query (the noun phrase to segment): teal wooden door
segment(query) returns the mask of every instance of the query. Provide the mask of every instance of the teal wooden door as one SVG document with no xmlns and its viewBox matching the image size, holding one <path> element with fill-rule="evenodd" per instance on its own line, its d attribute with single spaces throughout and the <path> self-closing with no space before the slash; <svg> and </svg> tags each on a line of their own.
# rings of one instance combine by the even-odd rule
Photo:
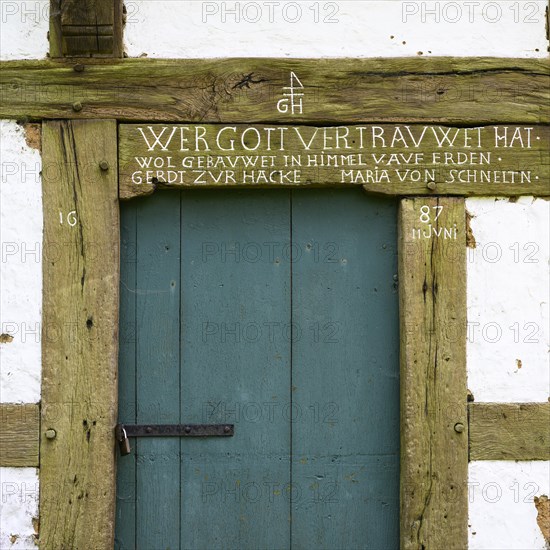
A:
<svg viewBox="0 0 550 550">
<path fill-rule="evenodd" d="M 398 549 L 399 526 L 399 356 L 395 203 L 366 197 L 361 190 L 304 190 L 163 192 L 122 205 L 122 227 L 119 421 L 127 424 L 234 423 L 235 435 L 230 438 L 141 438 L 131 440 L 132 454 L 118 458 L 116 547 L 122 549 L 328 549 Z"/>
</svg>

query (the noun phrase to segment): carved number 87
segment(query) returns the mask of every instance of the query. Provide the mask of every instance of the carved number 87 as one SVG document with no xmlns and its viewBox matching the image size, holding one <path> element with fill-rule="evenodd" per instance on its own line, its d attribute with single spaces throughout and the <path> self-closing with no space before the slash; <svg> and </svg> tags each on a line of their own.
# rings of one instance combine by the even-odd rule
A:
<svg viewBox="0 0 550 550">
<path fill-rule="evenodd" d="M 431 208 L 428 206 L 422 206 L 420 210 L 421 211 L 420 220 L 421 223 L 431 223 L 431 211 L 432 209 L 436 211 L 435 217 L 433 221 L 437 220 L 441 214 L 444 206 L 435 206 Z"/>
</svg>

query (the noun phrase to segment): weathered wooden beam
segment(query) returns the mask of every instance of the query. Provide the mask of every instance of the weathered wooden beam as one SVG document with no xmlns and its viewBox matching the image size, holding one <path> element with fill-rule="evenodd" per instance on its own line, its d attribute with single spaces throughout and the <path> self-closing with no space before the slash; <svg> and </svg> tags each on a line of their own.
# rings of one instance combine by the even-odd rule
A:
<svg viewBox="0 0 550 550">
<path fill-rule="evenodd" d="M 430 122 L 463 125 L 478 125 L 496 123 L 550 123 L 550 72 L 547 60 L 529 59 L 469 58 L 311 59 L 254 59 L 178 60 L 128 59 L 106 64 L 100 60 L 80 60 L 74 63 L 45 61 L 11 61 L 0 64 L 0 117 L 8 118 L 55 119 L 90 118 L 112 118 L 122 121 L 151 121 L 217 123 L 353 124 L 367 122 Z M 277 107 L 293 71 L 304 85 L 303 112 L 281 112 Z"/>
<path fill-rule="evenodd" d="M 117 130 L 115 121 L 56 121 L 43 123 L 43 192 L 44 226 L 42 369 L 42 434 L 40 450 L 41 464 L 40 546 L 45 549 L 78 548 L 113 548 L 115 481 L 114 431 L 117 407 L 118 295 L 119 283 L 119 222 L 117 188 Z"/>
<path fill-rule="evenodd" d="M 470 460 L 550 460 L 550 403 L 474 403 L 469 405 L 469 424 Z"/>
<path fill-rule="evenodd" d="M 50 0 L 50 28 L 49 32 L 50 48 L 50 57 L 54 58 L 69 57 L 123 57 L 122 27 L 123 5 L 122 0 Z"/>
<path fill-rule="evenodd" d="M 465 206 L 462 198 L 405 199 L 401 203 L 399 222 L 399 275 L 401 327 L 401 546 L 403 550 L 437 549 L 442 548 L 461 550 L 467 547 L 467 492 L 468 458 L 466 363 L 466 269 Z M 427 239 L 417 231 L 430 225 L 435 230 L 457 226 L 457 239 L 433 235 Z"/>
<path fill-rule="evenodd" d="M 156 188 L 255 187 L 283 187 L 362 186 L 370 193 L 401 196 L 430 195 L 491 196 L 550 195 L 550 126 L 491 126 L 468 128 L 413 124 L 343 126 L 331 127 L 272 125 L 124 125 L 119 126 L 119 183 L 121 200 L 151 194 Z"/>
<path fill-rule="evenodd" d="M 542 403 L 475 403 L 469 405 L 469 424 L 470 460 L 550 460 L 550 404 Z M 39 433 L 39 404 L 12 404 L 2 403 L 0 407 L 0 466 L 38 467 Z"/>
<path fill-rule="evenodd" d="M 17 404 L 1 403 L 0 408 L 0 467 L 39 467 L 39 438 L 40 410 L 38 404 Z"/>
</svg>

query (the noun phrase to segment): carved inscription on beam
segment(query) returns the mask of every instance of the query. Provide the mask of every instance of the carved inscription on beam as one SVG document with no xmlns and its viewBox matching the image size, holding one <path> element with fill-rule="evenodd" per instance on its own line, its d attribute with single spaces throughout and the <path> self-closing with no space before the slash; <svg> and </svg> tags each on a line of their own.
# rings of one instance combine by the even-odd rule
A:
<svg viewBox="0 0 550 550">
<path fill-rule="evenodd" d="M 143 125 L 121 125 L 119 129 L 120 179 L 120 197 L 124 199 L 149 194 L 158 188 L 215 187 L 305 187 L 362 185 L 368 192 L 392 195 L 548 195 L 550 135 L 549 127 L 541 125 L 500 125 L 469 128 L 436 125 L 400 124 L 319 127 L 282 125 Z"/>
</svg>

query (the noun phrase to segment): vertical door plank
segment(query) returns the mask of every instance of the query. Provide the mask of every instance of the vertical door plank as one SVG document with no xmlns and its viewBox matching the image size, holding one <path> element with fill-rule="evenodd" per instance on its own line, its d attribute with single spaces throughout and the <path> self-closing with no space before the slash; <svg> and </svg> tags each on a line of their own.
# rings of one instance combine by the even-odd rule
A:
<svg viewBox="0 0 550 550">
<path fill-rule="evenodd" d="M 467 479 L 468 457 L 466 363 L 465 354 L 466 332 L 466 286 L 465 207 L 463 198 L 403 199 L 400 210 L 399 248 L 400 256 L 399 278 L 401 317 L 401 389 L 402 393 L 401 442 L 402 457 L 401 516 L 401 544 L 404 549 L 443 548 L 462 550 L 467 547 Z M 446 228 L 451 236 L 444 234 Z"/>
<path fill-rule="evenodd" d="M 121 250 L 120 281 L 119 372 L 119 406 L 118 423 L 136 424 L 136 349 L 137 345 L 136 326 L 137 254 L 137 214 L 141 201 L 122 203 L 121 208 Z M 131 454 L 125 457 L 118 455 L 117 474 L 115 549 L 128 550 L 135 548 L 136 510 L 136 470 L 135 441 L 131 441 Z"/>
<path fill-rule="evenodd" d="M 43 196 L 44 218 L 42 372 L 42 410 L 40 456 L 41 467 L 40 542 L 42 548 L 111 548 L 113 544 L 115 472 L 114 449 L 114 430 L 117 402 L 117 375 L 119 250 L 119 233 L 117 175 L 117 130 L 115 121 L 56 121 L 43 123 Z M 45 439 L 44 432 L 50 429 L 56 432 L 55 439 Z M 98 164 L 108 162 L 108 170 L 102 170 Z"/>
<path fill-rule="evenodd" d="M 138 424 L 178 424 L 180 417 L 180 344 L 180 206 L 179 193 L 164 193 L 141 202 L 137 212 L 137 218 L 136 337 L 136 415 Z M 136 506 L 136 545 L 141 548 L 179 548 L 180 459 L 178 438 L 154 438 L 133 439 L 137 463 L 136 480 L 137 501 Z"/>
<path fill-rule="evenodd" d="M 244 550 L 288 548 L 290 527 L 288 490 L 290 431 L 286 407 L 289 402 L 290 364 L 290 263 L 287 255 L 290 236 L 289 191 L 217 191 L 184 192 L 182 206 L 182 300 L 183 308 L 181 342 L 182 367 L 181 388 L 182 421 L 205 423 L 235 423 L 235 434 L 233 438 L 181 439 L 182 499 L 182 548 L 238 548 Z"/>
<path fill-rule="evenodd" d="M 396 281 L 397 265 L 396 202 L 370 198 L 359 190 L 306 190 L 293 192 L 292 217 L 292 237 L 295 260 L 292 275 L 293 297 L 293 321 L 297 333 L 292 352 L 292 393 L 294 418 L 292 424 L 292 481 L 295 488 L 292 509 L 292 544 L 294 548 L 360 548 L 377 549 L 398 547 L 399 511 L 399 328 L 398 297 Z"/>
</svg>

